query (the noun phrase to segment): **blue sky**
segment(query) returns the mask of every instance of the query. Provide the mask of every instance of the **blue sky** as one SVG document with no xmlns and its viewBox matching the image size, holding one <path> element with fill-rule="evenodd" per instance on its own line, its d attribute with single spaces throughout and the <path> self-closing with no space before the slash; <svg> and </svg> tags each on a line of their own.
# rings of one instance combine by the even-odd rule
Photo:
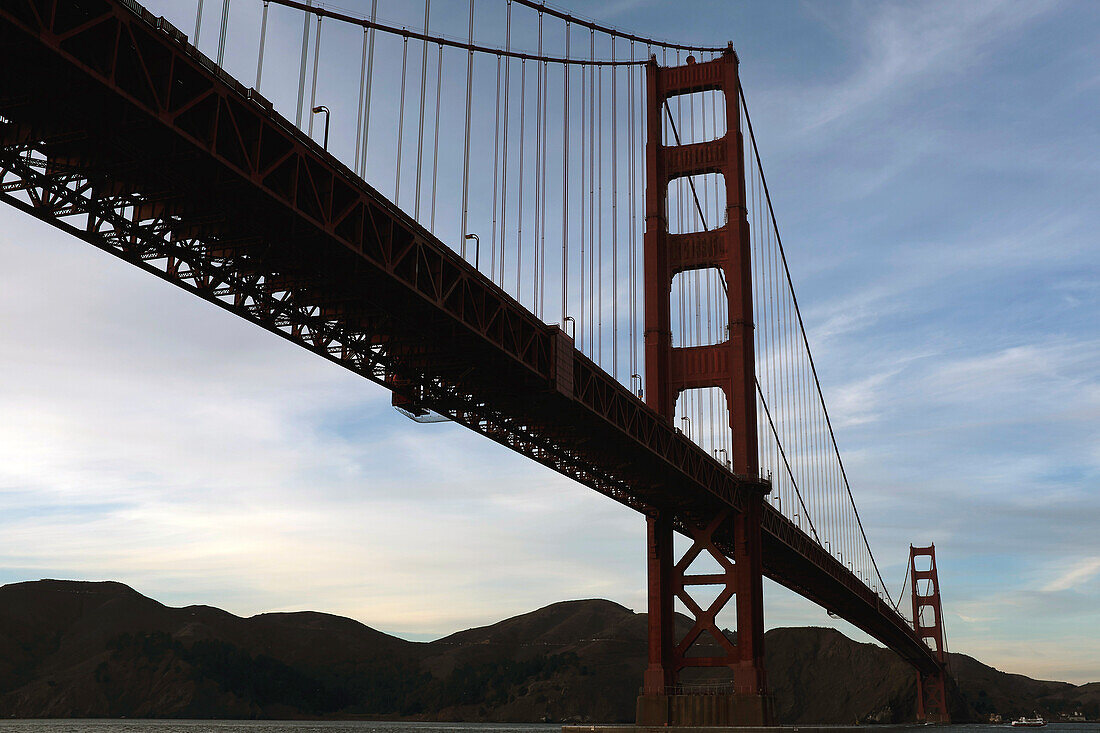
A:
<svg viewBox="0 0 1100 733">
<path fill-rule="evenodd" d="M 556 5 L 637 33 L 716 43 L 733 40 L 792 272 L 852 485 L 884 576 L 896 594 L 911 543 L 937 545 L 951 647 L 1008 671 L 1081 683 L 1100 679 L 1100 248 L 1100 5 L 1084 2 L 769 3 L 628 1 L 596 4 L 560 0 Z M 9 208 L 0 216 L 0 582 L 52 577 L 120 580 L 168 604 L 209 603 L 239 614 L 306 608 L 345 614 L 391 633 L 428 639 L 567 598 L 604 597 L 644 611 L 644 521 L 624 508 L 451 424 L 417 425 L 391 411 L 385 391 Z M 823 611 L 769 583 L 765 610 L 768 626 L 833 623 Z M 292 99 L 297 49 L 268 54 L 273 100 Z M 191 33 L 193 3 L 159 0 L 148 5 Z M 229 69 L 249 82 L 254 73 L 254 41 L 230 48 Z M 465 33 L 465 3 L 444 3 L 439 26 L 456 37 Z M 235 0 L 231 28 L 252 29 L 259 2 Z M 350 157 L 340 109 L 334 107 L 334 151 Z M 213 55 L 215 5 L 209 2 L 202 46 Z M 340 78 L 343 59 L 334 56 L 321 69 Z M 401 15 L 395 0 L 382 0 L 382 15 Z M 365 12 L 368 2 L 343 0 L 343 6 Z"/>
</svg>

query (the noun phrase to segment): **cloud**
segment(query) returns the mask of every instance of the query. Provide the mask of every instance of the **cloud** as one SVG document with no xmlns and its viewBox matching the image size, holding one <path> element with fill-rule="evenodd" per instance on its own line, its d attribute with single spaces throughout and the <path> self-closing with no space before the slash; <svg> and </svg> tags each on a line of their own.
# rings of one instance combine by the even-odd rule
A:
<svg viewBox="0 0 1100 733">
<path fill-rule="evenodd" d="M 860 62 L 845 78 L 835 84 L 811 90 L 811 98 L 802 102 L 806 113 L 801 117 L 804 134 L 864 114 L 873 106 L 878 109 L 899 97 L 915 95 L 932 79 L 971 68 L 985 47 L 1052 9 L 1054 2 L 1016 2 L 1001 0 L 975 0 L 966 3 L 945 2 L 913 4 L 891 3 L 875 5 L 864 23 L 860 47 L 853 50 Z"/>
<path fill-rule="evenodd" d="M 1043 587 L 1043 592 L 1054 592 L 1063 591 L 1079 587 L 1100 573 L 1100 557 L 1082 559 Z"/>
</svg>

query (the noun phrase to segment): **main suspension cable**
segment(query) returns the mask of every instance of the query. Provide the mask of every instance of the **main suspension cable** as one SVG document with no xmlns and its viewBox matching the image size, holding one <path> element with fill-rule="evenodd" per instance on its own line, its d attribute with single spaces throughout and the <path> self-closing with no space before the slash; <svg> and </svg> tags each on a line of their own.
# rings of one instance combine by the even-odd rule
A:
<svg viewBox="0 0 1100 733">
<path fill-rule="evenodd" d="M 626 40 L 635 41 L 662 48 L 706 52 L 719 52 L 727 50 L 730 46 L 718 46 L 712 47 L 696 45 L 692 46 L 661 41 L 628 33 L 584 19 L 556 9 L 534 0 L 515 0 L 517 3 L 558 18 L 590 29 L 594 32 L 598 31 L 614 37 L 622 38 Z"/>
<path fill-rule="evenodd" d="M 768 208 L 772 226 L 784 272 L 789 288 L 792 302 L 819 400 L 827 424 L 832 445 L 857 525 L 877 577 L 888 596 L 888 600 L 892 601 L 873 555 L 870 550 L 869 543 L 850 488 L 829 414 L 824 400 L 819 378 L 809 346 L 803 319 L 797 301 L 789 268 L 782 245 L 770 195 L 762 170 L 762 165 L 746 103 L 743 88 L 738 84 L 738 93 L 748 130 Z"/>
<path fill-rule="evenodd" d="M 619 66 L 644 64 L 648 62 L 641 60 L 631 61 L 585 60 L 546 56 L 473 44 L 451 38 L 388 25 L 371 20 L 329 10 L 294 0 L 269 0 L 279 5 L 303 11 L 316 16 L 332 18 L 347 23 L 375 29 L 390 34 L 451 47 L 476 51 L 482 53 L 540 62 L 562 64 L 583 64 L 603 66 Z"/>
</svg>

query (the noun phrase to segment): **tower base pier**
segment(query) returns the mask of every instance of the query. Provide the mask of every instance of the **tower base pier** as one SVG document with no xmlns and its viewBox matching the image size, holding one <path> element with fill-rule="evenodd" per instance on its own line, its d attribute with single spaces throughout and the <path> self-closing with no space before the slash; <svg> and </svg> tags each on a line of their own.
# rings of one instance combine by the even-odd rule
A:
<svg viewBox="0 0 1100 733">
<path fill-rule="evenodd" d="M 638 697 L 636 711 L 636 729 L 647 727 L 659 727 L 667 731 L 669 728 L 758 727 L 771 725 L 774 720 L 773 701 L 770 695 L 746 694 L 669 694 L 665 695 L 642 695 Z"/>
</svg>

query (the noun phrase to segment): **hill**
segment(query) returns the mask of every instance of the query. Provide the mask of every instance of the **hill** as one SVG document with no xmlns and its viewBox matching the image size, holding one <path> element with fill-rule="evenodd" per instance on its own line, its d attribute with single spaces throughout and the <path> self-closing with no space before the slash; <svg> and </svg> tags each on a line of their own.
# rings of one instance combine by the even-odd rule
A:
<svg viewBox="0 0 1100 733">
<path fill-rule="evenodd" d="M 48 580 L 0 586 L 0 717 L 182 717 L 199 718 L 404 717 L 435 720 L 628 722 L 633 719 L 635 701 L 646 660 L 646 616 L 601 599 L 562 602 L 488 626 L 462 631 L 429 643 L 416 643 L 398 639 L 346 618 L 315 612 L 262 614 L 245 619 L 208 606 L 167 607 L 121 584 Z M 887 649 L 854 642 L 831 628 L 773 629 L 766 634 L 767 668 L 780 719 L 786 723 L 903 722 L 914 716 L 915 677 L 909 668 Z M 993 711 L 1012 716 L 1038 709 L 1049 716 L 1079 710 L 1100 718 L 1100 684 L 1077 686 L 1005 674 L 963 655 L 953 655 L 952 664 L 958 680 L 956 715 L 973 718 Z"/>
</svg>

